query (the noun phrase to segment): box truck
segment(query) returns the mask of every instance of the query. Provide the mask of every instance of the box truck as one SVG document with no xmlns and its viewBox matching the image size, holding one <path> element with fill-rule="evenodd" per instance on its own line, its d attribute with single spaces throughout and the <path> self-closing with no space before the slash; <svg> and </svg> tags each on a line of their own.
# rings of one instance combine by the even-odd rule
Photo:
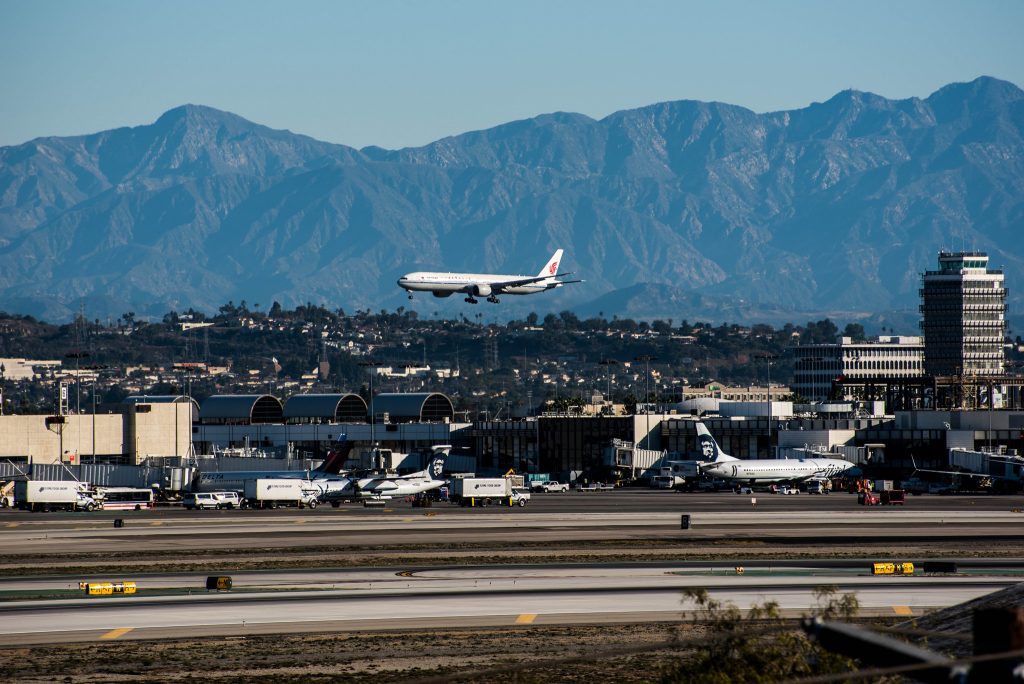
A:
<svg viewBox="0 0 1024 684">
<path fill-rule="evenodd" d="M 526 506 L 530 498 L 530 492 L 525 488 L 522 476 L 508 476 L 506 477 L 487 478 L 477 477 L 455 478 L 450 481 L 449 496 L 450 501 L 455 502 L 462 506 L 483 506 L 491 504 L 514 506 Z"/>
<path fill-rule="evenodd" d="M 29 511 L 80 510 L 92 511 L 98 508 L 98 503 L 90 494 L 87 485 L 76 481 L 54 481 L 31 480 L 15 482 L 15 498 L 16 504 L 20 509 Z"/>
<path fill-rule="evenodd" d="M 291 506 L 315 508 L 318 502 L 319 491 L 309 481 L 296 478 L 258 478 L 245 480 L 243 505 L 252 508 L 276 508 L 280 506 Z"/>
</svg>

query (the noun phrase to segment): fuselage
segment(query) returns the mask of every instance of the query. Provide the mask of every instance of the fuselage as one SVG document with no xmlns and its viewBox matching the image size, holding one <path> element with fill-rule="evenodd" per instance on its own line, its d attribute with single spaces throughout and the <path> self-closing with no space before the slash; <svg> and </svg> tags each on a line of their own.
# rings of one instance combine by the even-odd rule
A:
<svg viewBox="0 0 1024 684">
<path fill-rule="evenodd" d="M 714 477 L 744 482 L 751 484 L 762 483 L 798 482 L 815 477 L 831 477 L 841 474 L 854 465 L 850 462 L 842 459 L 754 459 L 750 460 L 731 460 L 708 463 L 701 466 L 701 473 Z"/>
<path fill-rule="evenodd" d="M 474 293 L 474 288 L 497 285 L 511 281 L 528 279 L 534 276 L 519 275 L 431 272 L 413 272 L 403 276 L 397 281 L 398 285 L 407 291 L 442 292 L 456 293 L 460 292 Z M 539 281 L 515 286 L 502 288 L 502 294 L 525 295 L 544 291 L 562 284 L 553 278 Z"/>
</svg>

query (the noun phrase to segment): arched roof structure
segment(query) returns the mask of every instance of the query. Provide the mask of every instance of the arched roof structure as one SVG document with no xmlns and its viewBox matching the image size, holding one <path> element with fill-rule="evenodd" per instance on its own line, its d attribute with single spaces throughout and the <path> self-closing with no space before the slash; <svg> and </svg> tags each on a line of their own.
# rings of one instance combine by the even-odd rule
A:
<svg viewBox="0 0 1024 684">
<path fill-rule="evenodd" d="M 357 394 L 348 393 L 346 394 L 302 394 L 294 395 L 285 402 L 283 410 L 283 418 L 288 421 L 297 422 L 365 422 L 368 415 L 368 408 L 364 399 Z"/>
<path fill-rule="evenodd" d="M 452 422 L 454 418 L 454 407 L 452 401 L 446 395 L 439 393 L 382 393 L 373 398 L 371 406 L 373 415 L 378 416 L 384 413 L 388 413 L 391 422 Z"/>
<path fill-rule="evenodd" d="M 207 398 L 203 403 L 200 410 L 200 422 L 211 423 L 262 424 L 283 422 L 283 406 L 279 399 L 270 395 L 214 395 Z"/>
</svg>

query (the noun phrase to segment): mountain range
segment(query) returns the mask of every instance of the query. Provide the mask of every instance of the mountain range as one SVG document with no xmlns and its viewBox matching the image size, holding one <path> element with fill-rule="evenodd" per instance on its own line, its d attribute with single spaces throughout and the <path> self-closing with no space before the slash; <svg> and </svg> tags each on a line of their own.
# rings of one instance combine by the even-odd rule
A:
<svg viewBox="0 0 1024 684">
<path fill-rule="evenodd" d="M 310 302 L 336 310 L 412 308 L 424 314 L 506 317 L 571 309 L 582 315 L 748 322 L 796 321 L 821 316 L 886 324 L 915 334 L 921 271 L 935 267 L 939 249 L 982 250 L 1006 273 L 1013 315 L 1022 311 L 1024 280 L 1024 91 L 1009 82 L 983 77 L 943 87 L 928 97 L 894 100 L 851 89 L 799 110 L 765 113 L 718 102 L 674 101 L 623 111 L 598 120 L 572 113 L 547 114 L 402 150 L 357 149 L 259 125 L 227 112 L 191 104 L 172 109 L 149 125 L 70 137 L 49 137 L 0 148 L 0 309 L 60 322 L 84 310 L 87 318 L 115 317 L 129 310 L 144 318 L 192 308 L 212 312 L 228 301 L 289 307 Z M 562 268 L 587 282 L 531 297 L 505 297 L 498 306 L 421 296 L 410 302 L 394 283 L 401 274 L 421 269 L 534 274 L 558 246 L 567 249 Z"/>
</svg>

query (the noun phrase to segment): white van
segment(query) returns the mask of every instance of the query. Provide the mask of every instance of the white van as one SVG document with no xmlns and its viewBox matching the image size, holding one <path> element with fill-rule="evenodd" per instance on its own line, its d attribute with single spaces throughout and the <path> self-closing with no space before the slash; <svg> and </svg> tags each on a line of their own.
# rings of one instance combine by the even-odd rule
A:
<svg viewBox="0 0 1024 684">
<path fill-rule="evenodd" d="M 200 493 L 188 493 L 183 497 L 182 504 L 186 510 L 191 510 L 196 509 L 200 510 L 207 509 L 215 509 L 220 508 L 219 502 L 213 493 L 205 492 Z"/>
<path fill-rule="evenodd" d="M 222 508 L 233 509 L 241 506 L 241 498 L 238 492 L 232 491 L 211 492 L 217 502 L 217 508 Z"/>
</svg>

